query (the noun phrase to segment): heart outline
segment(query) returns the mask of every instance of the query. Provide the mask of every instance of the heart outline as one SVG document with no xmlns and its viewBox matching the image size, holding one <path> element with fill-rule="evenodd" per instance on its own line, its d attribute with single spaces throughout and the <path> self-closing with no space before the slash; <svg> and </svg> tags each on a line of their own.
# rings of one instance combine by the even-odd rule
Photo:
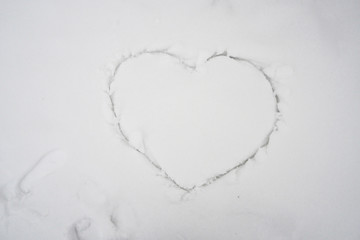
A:
<svg viewBox="0 0 360 240">
<path fill-rule="evenodd" d="M 131 53 L 126 56 L 122 56 L 115 65 L 108 78 L 107 87 L 105 93 L 109 100 L 109 106 L 112 114 L 115 120 L 115 126 L 122 140 L 126 145 L 140 154 L 162 175 L 162 177 L 171 183 L 177 188 L 189 193 L 195 189 L 207 187 L 230 173 L 244 166 L 247 162 L 255 157 L 261 149 L 266 149 L 270 142 L 272 136 L 278 129 L 278 123 L 281 119 L 281 112 L 279 107 L 280 99 L 275 87 L 273 79 L 269 75 L 265 73 L 264 69 L 265 68 L 251 60 L 245 58 L 241 58 L 230 54 L 226 51 L 219 53 L 215 52 L 203 62 L 205 63 L 217 57 L 223 56 L 238 62 L 244 62 L 250 65 L 260 72 L 265 79 L 270 85 L 274 99 L 275 105 L 275 116 L 272 127 L 265 136 L 261 144 L 253 151 L 248 154 L 248 156 L 241 160 L 234 166 L 220 173 L 218 173 L 206 179 L 199 184 L 195 184 L 191 187 L 186 187 L 181 185 L 166 172 L 150 155 L 146 153 L 146 147 L 142 150 L 138 148 L 131 143 L 122 126 L 120 115 L 114 110 L 116 109 L 115 105 L 113 84 L 115 80 L 116 75 L 122 64 L 131 59 L 139 57 L 146 54 L 155 55 L 166 55 L 175 59 L 184 67 L 192 70 L 196 70 L 196 64 L 192 65 L 187 63 L 180 55 L 173 53 L 167 49 L 157 49 L 151 50 L 145 49 L 135 53 Z"/>
</svg>

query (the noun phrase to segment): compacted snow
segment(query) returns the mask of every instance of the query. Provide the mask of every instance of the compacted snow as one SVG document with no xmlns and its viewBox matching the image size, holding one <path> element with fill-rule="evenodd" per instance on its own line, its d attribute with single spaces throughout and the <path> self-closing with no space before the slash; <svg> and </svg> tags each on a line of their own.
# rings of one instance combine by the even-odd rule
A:
<svg viewBox="0 0 360 240">
<path fill-rule="evenodd" d="M 360 239 L 360 167 L 357 140 L 360 135 L 360 84 L 358 80 L 360 56 L 360 4 L 356 1 L 209 0 L 193 1 L 158 0 L 110 1 L 2 1 L 0 17 L 0 239 L 105 240 L 269 239 Z"/>
</svg>

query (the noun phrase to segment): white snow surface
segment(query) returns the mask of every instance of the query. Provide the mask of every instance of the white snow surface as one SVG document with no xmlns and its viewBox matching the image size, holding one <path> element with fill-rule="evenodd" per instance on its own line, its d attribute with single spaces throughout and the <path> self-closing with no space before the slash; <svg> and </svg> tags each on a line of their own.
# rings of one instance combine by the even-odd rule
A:
<svg viewBox="0 0 360 240">
<path fill-rule="evenodd" d="M 184 65 L 179 63 L 177 58 L 162 54 L 143 54 L 121 64 L 116 72 L 111 89 L 113 97 L 114 109 L 124 135 L 129 138 L 130 144 L 144 152 L 147 151 L 149 156 L 180 185 L 189 188 L 196 186 L 219 173 L 225 172 L 243 161 L 259 147 L 272 129 L 276 116 L 276 100 L 271 86 L 268 81 L 258 69 L 246 62 L 239 62 L 226 56 L 220 56 L 197 65 L 195 69 L 189 69 Z M 139 137 L 139 128 L 142 133 Z"/>
<path fill-rule="evenodd" d="M 115 240 L 268 239 L 360 239 L 360 169 L 358 139 L 360 135 L 360 83 L 358 79 L 360 72 L 360 5 L 359 1 L 275 0 L 222 0 L 178 1 L 172 0 L 40 1 L 1 1 L 0 21 L 0 239 L 9 240 Z"/>
</svg>

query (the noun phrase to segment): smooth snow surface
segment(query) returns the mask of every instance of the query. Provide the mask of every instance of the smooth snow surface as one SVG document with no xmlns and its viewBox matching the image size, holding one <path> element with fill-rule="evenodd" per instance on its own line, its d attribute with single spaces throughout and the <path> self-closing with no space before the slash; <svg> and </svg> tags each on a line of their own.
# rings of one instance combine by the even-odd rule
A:
<svg viewBox="0 0 360 240">
<path fill-rule="evenodd" d="M 219 0 L 181 1 L 170 0 L 42 1 L 1 1 L 0 19 L 0 240 L 171 240 L 314 239 L 360 239 L 360 169 L 358 139 L 360 135 L 360 67 L 360 1 L 272 0 Z"/>
</svg>

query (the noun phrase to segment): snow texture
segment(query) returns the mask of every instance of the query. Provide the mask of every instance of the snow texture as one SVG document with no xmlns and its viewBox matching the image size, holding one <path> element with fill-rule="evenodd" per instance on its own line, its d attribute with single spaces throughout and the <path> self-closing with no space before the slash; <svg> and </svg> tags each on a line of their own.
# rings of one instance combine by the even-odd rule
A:
<svg viewBox="0 0 360 240">
<path fill-rule="evenodd" d="M 360 135 L 360 84 L 358 80 L 360 73 L 360 2 L 353 0 L 337 1 L 297 0 L 210 0 L 188 1 L 162 0 L 26 1 L 1 1 L 0 25 L 0 240 L 192 240 L 287 239 L 300 240 L 341 239 L 354 240 L 360 238 L 360 169 L 358 139 Z"/>
</svg>

